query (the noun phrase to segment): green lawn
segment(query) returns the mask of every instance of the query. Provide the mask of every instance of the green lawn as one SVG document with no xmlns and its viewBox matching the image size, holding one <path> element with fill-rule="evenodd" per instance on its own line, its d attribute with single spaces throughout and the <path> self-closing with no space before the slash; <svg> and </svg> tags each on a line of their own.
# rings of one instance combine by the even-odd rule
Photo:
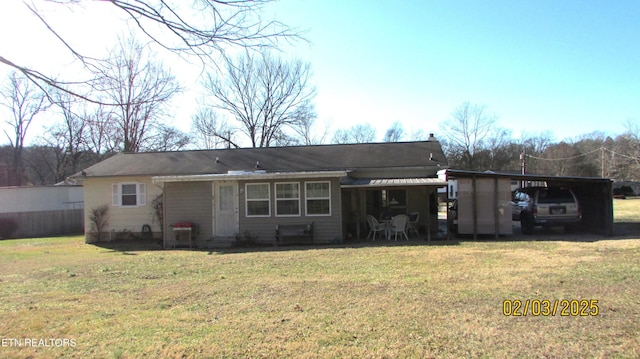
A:
<svg viewBox="0 0 640 359">
<path fill-rule="evenodd" d="M 267 249 L 243 252 L 169 251 L 116 251 L 83 243 L 82 237 L 0 240 L 0 357 L 75 357 L 79 358 L 196 357 L 394 358 L 399 357 L 640 357 L 640 239 L 607 239 L 596 241 L 462 241 L 454 244 L 408 245 L 308 248 L 279 251 Z M 560 301 L 556 315 L 532 315 L 532 306 L 526 316 L 504 316 L 503 300 L 518 300 L 535 306 L 543 300 Z M 597 300 L 597 315 L 572 315 L 571 304 L 561 300 Z M 52 340 L 49 346 L 16 347 L 18 341 Z M 615 201 L 616 211 L 625 206 L 640 206 L 640 201 Z M 566 316 L 560 315 L 563 305 L 567 307 Z M 574 302 L 578 314 L 582 302 Z"/>
</svg>

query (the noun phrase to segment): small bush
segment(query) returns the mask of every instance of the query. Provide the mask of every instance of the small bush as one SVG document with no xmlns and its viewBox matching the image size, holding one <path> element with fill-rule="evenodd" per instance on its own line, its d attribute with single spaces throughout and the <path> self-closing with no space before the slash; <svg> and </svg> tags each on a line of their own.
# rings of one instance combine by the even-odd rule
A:
<svg viewBox="0 0 640 359">
<path fill-rule="evenodd" d="M 4 239 L 9 238 L 17 231 L 18 227 L 18 225 L 14 219 L 8 218 L 3 218 L 5 219 L 0 219 L 0 239 Z"/>
<path fill-rule="evenodd" d="M 99 242 L 101 239 L 101 235 L 107 227 L 108 223 L 108 215 L 107 217 L 109 207 L 105 204 L 96 208 L 91 209 L 89 219 L 91 223 L 91 233 L 93 236 L 93 242 Z"/>
</svg>

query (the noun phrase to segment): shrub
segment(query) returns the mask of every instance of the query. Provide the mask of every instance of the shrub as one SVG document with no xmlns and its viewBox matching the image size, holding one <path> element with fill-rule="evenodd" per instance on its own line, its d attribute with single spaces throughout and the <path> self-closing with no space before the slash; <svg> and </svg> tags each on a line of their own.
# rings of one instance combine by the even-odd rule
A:
<svg viewBox="0 0 640 359">
<path fill-rule="evenodd" d="M 109 207 L 105 204 L 96 208 L 91 209 L 89 219 L 91 223 L 91 233 L 93 237 L 93 242 L 99 242 L 101 239 L 101 235 L 104 231 L 108 223 L 108 215 L 107 217 Z"/>
</svg>

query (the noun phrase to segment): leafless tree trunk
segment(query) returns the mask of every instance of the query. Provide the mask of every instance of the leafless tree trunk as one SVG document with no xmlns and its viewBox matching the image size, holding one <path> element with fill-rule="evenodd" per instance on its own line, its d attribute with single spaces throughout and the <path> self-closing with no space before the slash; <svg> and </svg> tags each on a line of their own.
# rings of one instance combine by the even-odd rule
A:
<svg viewBox="0 0 640 359">
<path fill-rule="evenodd" d="M 167 69 L 158 61 L 153 61 L 148 51 L 135 41 L 131 40 L 127 41 L 123 40 L 114 51 L 111 59 L 105 62 L 105 66 L 100 68 L 99 78 L 96 87 L 106 102 L 118 105 L 111 107 L 111 118 L 117 125 L 122 138 L 122 150 L 126 152 L 138 152 L 146 147 L 154 147 L 154 143 L 148 143 L 147 140 L 153 137 L 151 133 L 154 128 L 158 128 L 161 118 L 166 115 L 166 106 L 171 98 L 179 92 L 180 88 L 175 79 Z"/>
<path fill-rule="evenodd" d="M 49 104 L 44 93 L 31 83 L 27 79 L 16 72 L 12 72 L 9 76 L 8 80 L 1 89 L 0 105 L 9 110 L 10 114 L 5 122 L 11 127 L 11 133 L 4 131 L 5 134 L 10 143 L 12 150 L 12 156 L 10 166 L 9 185 L 23 185 L 24 174 L 23 151 L 28 130 L 33 121 L 36 116 L 47 109 Z"/>
<path fill-rule="evenodd" d="M 229 59 L 226 64 L 226 72 L 223 77 L 209 74 L 204 82 L 205 89 L 211 97 L 211 102 L 205 104 L 230 116 L 235 122 L 239 131 L 246 135 L 252 147 L 267 147 L 271 145 L 291 141 L 285 131 L 297 124 L 302 117 L 309 119 L 314 117 L 311 101 L 315 95 L 315 89 L 309 84 L 311 75 L 309 65 L 298 61 L 287 62 L 281 59 L 272 57 L 268 54 L 252 54 L 248 52 L 235 60 Z M 215 136 L 236 147 L 240 145 L 232 140 L 226 131 L 235 129 L 222 126 L 213 132 Z"/>
</svg>

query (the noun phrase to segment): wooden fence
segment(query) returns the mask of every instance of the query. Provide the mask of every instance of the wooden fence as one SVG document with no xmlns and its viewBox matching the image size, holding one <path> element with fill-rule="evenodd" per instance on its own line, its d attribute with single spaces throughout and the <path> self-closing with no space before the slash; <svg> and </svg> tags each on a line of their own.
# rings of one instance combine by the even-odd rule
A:
<svg viewBox="0 0 640 359">
<path fill-rule="evenodd" d="M 4 213 L 0 213 L 0 220 L 12 220 L 17 224 L 17 228 L 10 238 L 23 238 L 53 236 L 61 235 L 78 234 L 84 233 L 84 211 L 81 207 L 80 209 L 74 209 L 47 211 L 31 212 Z"/>
</svg>

